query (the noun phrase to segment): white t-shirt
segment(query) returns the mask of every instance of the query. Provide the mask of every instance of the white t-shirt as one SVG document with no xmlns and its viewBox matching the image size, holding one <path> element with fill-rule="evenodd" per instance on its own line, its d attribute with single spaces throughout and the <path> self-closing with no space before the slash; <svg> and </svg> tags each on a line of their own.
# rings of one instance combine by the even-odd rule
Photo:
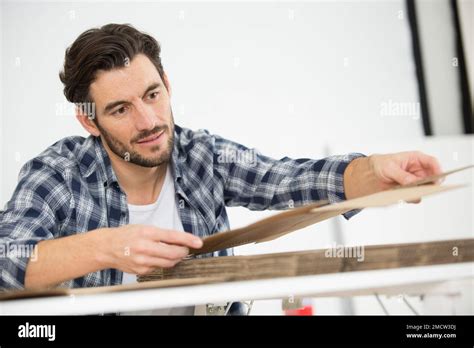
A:
<svg viewBox="0 0 474 348">
<path fill-rule="evenodd" d="M 169 166 L 168 167 L 164 182 L 159 196 L 156 202 L 148 205 L 136 205 L 128 204 L 129 214 L 129 224 L 138 224 L 151 225 L 166 229 L 184 231 L 179 215 L 176 203 L 175 189 L 172 175 Z M 165 309 L 158 309 L 147 311 L 132 312 L 122 313 L 125 314 L 163 315 L 194 315 L 194 306 L 190 307 L 184 307 Z M 128 284 L 137 282 L 136 275 L 124 272 L 123 277 L 122 284 Z"/>
</svg>

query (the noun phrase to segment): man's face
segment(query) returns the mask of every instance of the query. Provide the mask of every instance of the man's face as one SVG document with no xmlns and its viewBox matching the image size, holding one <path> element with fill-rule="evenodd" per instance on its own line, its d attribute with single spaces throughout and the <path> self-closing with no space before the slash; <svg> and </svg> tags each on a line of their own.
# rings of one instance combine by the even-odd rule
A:
<svg viewBox="0 0 474 348">
<path fill-rule="evenodd" d="M 96 117 L 96 125 L 99 130 L 105 146 L 109 148 L 112 153 L 124 160 L 143 167 L 154 167 L 169 161 L 173 147 L 174 139 L 174 125 L 169 93 L 155 66 L 145 55 L 139 54 L 132 59 L 127 66 L 107 71 L 99 71 L 94 82 L 90 85 L 90 93 L 95 103 Z"/>
</svg>

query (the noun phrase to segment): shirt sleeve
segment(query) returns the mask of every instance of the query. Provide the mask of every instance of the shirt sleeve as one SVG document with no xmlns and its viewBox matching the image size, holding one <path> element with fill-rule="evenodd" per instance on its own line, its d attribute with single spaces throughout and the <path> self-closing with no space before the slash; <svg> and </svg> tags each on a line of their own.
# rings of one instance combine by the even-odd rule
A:
<svg viewBox="0 0 474 348">
<path fill-rule="evenodd" d="M 345 200 L 344 183 L 344 172 L 351 161 L 365 155 L 358 153 L 352 153 L 327 157 L 322 159 L 293 159 L 286 157 L 278 160 L 262 155 L 256 150 L 214 135 L 214 163 L 215 169 L 224 180 L 224 197 L 226 206 L 243 206 L 253 210 L 281 210 L 325 200 L 332 204 Z M 344 214 L 347 220 L 361 210 L 352 210 Z"/>
<path fill-rule="evenodd" d="M 62 176 L 57 172 L 40 161 L 32 160 L 23 166 L 20 172 L 18 184 L 11 199 L 6 205 L 4 210 L 0 212 L 0 264 L 1 268 L 0 281 L 0 291 L 24 288 L 25 274 L 28 263 L 36 261 L 40 256 L 35 249 L 37 243 L 43 240 L 52 239 L 57 233 L 58 221 L 65 218 L 70 198 Z"/>
</svg>

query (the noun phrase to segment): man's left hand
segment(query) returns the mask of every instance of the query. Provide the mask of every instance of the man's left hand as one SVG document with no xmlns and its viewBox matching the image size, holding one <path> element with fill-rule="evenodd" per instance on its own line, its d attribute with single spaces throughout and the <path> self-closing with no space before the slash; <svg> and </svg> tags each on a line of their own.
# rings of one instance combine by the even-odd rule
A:
<svg viewBox="0 0 474 348">
<path fill-rule="evenodd" d="M 344 184 L 346 199 L 351 199 L 389 189 L 401 185 L 403 186 L 432 175 L 437 175 L 442 172 L 438 160 L 434 157 L 418 151 L 412 151 L 392 154 L 377 154 L 366 157 L 357 158 L 351 162 L 344 172 Z"/>
</svg>

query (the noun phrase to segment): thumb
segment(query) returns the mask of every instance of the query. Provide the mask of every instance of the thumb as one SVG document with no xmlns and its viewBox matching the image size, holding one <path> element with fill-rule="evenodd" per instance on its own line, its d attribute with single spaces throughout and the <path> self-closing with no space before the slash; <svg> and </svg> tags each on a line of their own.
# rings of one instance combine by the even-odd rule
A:
<svg viewBox="0 0 474 348">
<path fill-rule="evenodd" d="M 416 176 L 404 170 L 395 164 L 391 169 L 389 173 L 387 173 L 387 176 L 394 181 L 399 184 L 403 186 L 403 185 L 407 185 L 420 179 Z"/>
</svg>

